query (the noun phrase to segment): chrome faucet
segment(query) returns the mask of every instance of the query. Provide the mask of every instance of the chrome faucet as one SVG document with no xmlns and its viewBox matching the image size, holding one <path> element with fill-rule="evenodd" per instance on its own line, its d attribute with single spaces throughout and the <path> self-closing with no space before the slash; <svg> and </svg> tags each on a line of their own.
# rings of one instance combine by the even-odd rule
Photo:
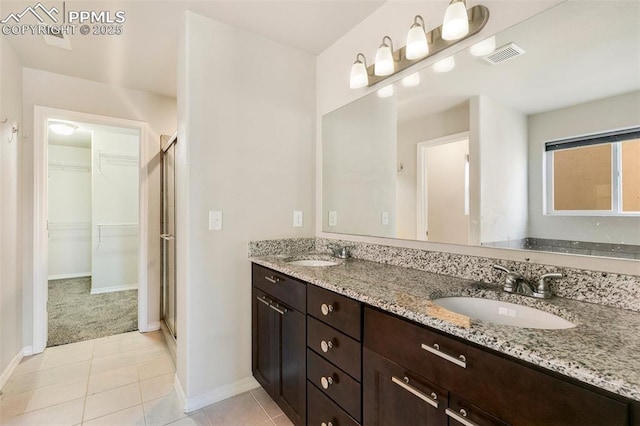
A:
<svg viewBox="0 0 640 426">
<path fill-rule="evenodd" d="M 532 297 L 548 299 L 553 296 L 550 286 L 547 280 L 550 279 L 560 278 L 564 277 L 564 273 L 553 272 L 555 273 L 551 273 L 543 274 L 539 280 Z"/>
<path fill-rule="evenodd" d="M 548 273 L 543 275 L 539 280 L 537 285 L 535 285 L 526 280 L 522 275 L 511 271 L 504 267 L 496 264 L 494 268 L 506 273 L 503 289 L 505 292 L 537 298 L 548 299 L 554 296 L 547 280 L 554 278 L 560 278 L 564 276 L 562 273 Z"/>
<path fill-rule="evenodd" d="M 332 244 L 328 247 L 333 251 L 333 256 L 340 259 L 346 259 L 352 256 L 350 251 L 352 247 L 350 246 L 341 246 L 337 244 Z"/>
</svg>

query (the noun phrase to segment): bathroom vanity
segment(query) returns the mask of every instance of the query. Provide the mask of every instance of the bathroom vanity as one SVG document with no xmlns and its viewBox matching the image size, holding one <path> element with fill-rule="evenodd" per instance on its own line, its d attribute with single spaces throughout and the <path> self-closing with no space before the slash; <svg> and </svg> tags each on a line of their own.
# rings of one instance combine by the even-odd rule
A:
<svg viewBox="0 0 640 426">
<path fill-rule="evenodd" d="M 296 425 L 457 425 L 553 425 L 640 425 L 640 358 L 636 333 L 627 333 L 640 327 L 640 315 L 632 311 L 558 298 L 539 303 L 542 308 L 568 317 L 577 327 L 561 330 L 538 330 L 475 322 L 469 327 L 461 327 L 428 314 L 431 299 L 445 294 L 492 298 L 503 298 L 498 288 L 462 279 L 362 260 L 351 259 L 331 267 L 310 267 L 291 265 L 281 256 L 252 257 L 253 295 L 253 374 Z"/>
</svg>

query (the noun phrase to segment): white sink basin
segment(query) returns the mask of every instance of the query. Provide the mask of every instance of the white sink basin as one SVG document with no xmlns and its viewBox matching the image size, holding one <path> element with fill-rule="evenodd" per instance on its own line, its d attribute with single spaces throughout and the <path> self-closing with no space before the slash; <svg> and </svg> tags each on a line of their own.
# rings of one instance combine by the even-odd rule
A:
<svg viewBox="0 0 640 426">
<path fill-rule="evenodd" d="M 563 329 L 575 327 L 574 324 L 556 315 L 533 308 L 502 301 L 488 299 L 469 297 L 446 297 L 433 300 L 434 303 L 446 309 L 481 321 L 502 325 L 506 325 L 523 328 L 548 329 Z"/>
<path fill-rule="evenodd" d="M 302 260 L 297 260 L 286 262 L 289 264 L 299 266 L 321 267 L 334 266 L 340 263 L 328 260 L 305 259 Z"/>
</svg>

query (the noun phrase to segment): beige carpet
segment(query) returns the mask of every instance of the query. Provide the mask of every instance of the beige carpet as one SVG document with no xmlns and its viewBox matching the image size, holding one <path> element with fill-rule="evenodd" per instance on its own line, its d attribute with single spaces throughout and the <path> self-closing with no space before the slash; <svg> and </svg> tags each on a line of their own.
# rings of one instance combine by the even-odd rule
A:
<svg viewBox="0 0 640 426">
<path fill-rule="evenodd" d="M 94 295 L 90 295 L 91 277 L 78 278 L 49 281 L 48 308 L 48 347 L 123 333 L 137 330 L 138 316 L 138 294 L 137 290 L 124 291 Z"/>
</svg>

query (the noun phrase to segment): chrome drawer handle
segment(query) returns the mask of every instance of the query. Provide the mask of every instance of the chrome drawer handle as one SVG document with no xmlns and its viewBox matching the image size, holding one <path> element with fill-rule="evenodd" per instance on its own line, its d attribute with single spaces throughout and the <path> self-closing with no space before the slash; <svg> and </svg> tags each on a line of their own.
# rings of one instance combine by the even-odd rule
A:
<svg viewBox="0 0 640 426">
<path fill-rule="evenodd" d="M 279 309 L 279 308 L 271 304 L 270 303 L 269 307 L 278 313 L 282 315 L 286 314 L 287 310 L 283 308 L 284 309 Z"/>
<path fill-rule="evenodd" d="M 323 352 L 326 353 L 331 349 L 334 347 L 333 343 L 330 339 L 329 341 L 322 340 L 320 345 Z"/>
<path fill-rule="evenodd" d="M 433 344 L 433 347 L 429 346 L 425 344 L 421 344 L 421 348 L 448 361 L 453 363 L 463 368 L 466 368 L 466 357 L 463 355 L 459 355 L 457 358 L 444 352 L 440 350 L 439 344 Z"/>
<path fill-rule="evenodd" d="M 410 380 L 405 375 L 404 381 L 392 375 L 392 382 L 414 395 L 426 402 L 435 408 L 438 408 L 439 404 L 436 400 L 438 395 L 434 392 L 431 393 L 430 397 L 426 395 L 417 389 L 412 386 L 408 384 Z"/>
<path fill-rule="evenodd" d="M 332 378 L 333 377 L 326 377 L 322 376 L 320 382 L 321 380 L 321 385 L 324 389 L 328 389 L 330 385 L 332 385 L 334 382 Z"/>
<path fill-rule="evenodd" d="M 321 426 L 333 426 L 333 423 L 329 421 L 330 422 L 323 422 L 322 421 Z"/>
<path fill-rule="evenodd" d="M 333 306 L 329 304 L 329 305 L 323 303 L 321 306 L 321 310 L 322 314 L 326 316 L 334 310 Z"/>
<path fill-rule="evenodd" d="M 281 279 L 280 278 L 273 275 L 271 276 L 265 276 L 265 279 L 270 282 L 275 284 L 281 281 Z"/>
<path fill-rule="evenodd" d="M 262 298 L 258 296 L 257 299 L 259 301 L 268 306 L 270 306 L 270 304 L 267 300 Z"/>
<path fill-rule="evenodd" d="M 478 424 L 467 419 L 466 418 L 467 414 L 466 410 L 462 409 L 460 409 L 459 414 L 452 410 L 448 408 L 445 411 L 446 415 L 450 417 L 456 421 L 466 426 L 479 426 Z"/>
</svg>

